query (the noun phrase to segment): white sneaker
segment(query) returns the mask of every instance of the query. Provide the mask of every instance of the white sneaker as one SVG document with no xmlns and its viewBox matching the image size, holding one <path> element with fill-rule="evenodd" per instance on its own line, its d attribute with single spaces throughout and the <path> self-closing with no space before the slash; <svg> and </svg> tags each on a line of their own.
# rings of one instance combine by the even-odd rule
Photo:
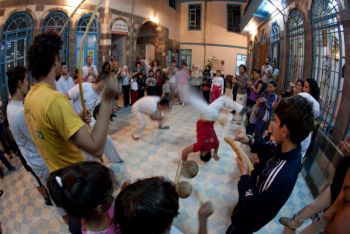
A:
<svg viewBox="0 0 350 234">
<path fill-rule="evenodd" d="M 182 107 L 186 106 L 184 105 L 186 104 L 182 103 Z"/>
</svg>

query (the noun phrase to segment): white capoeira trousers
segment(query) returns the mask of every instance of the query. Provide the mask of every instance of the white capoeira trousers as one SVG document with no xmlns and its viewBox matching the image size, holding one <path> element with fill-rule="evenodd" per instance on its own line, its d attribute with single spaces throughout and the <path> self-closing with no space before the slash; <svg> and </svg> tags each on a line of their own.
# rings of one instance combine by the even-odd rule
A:
<svg viewBox="0 0 350 234">
<path fill-rule="evenodd" d="M 235 110 L 237 115 L 242 116 L 240 114 L 243 108 L 243 106 L 237 103 L 231 99 L 226 96 L 222 96 L 217 99 L 209 105 L 208 104 L 205 100 L 197 95 L 193 94 L 189 97 L 189 101 L 195 109 L 200 112 L 200 114 L 203 118 L 212 119 L 217 119 L 219 114 L 220 109 L 221 109 L 225 106 L 226 108 Z"/>
<path fill-rule="evenodd" d="M 296 214 L 292 215 L 294 216 L 288 220 L 288 226 L 294 229 L 298 228 L 299 227 L 303 224 L 305 220 L 310 218 L 313 215 L 325 209 L 331 205 L 331 197 L 330 186 L 321 194 L 310 204 L 306 206 Z M 314 222 L 313 222 L 301 231 L 300 234 L 317 234 L 323 230 L 327 223 L 327 220 L 323 218 L 323 215 L 318 221 Z"/>
<path fill-rule="evenodd" d="M 189 89 L 188 85 L 178 84 L 178 88 L 180 96 L 180 103 L 181 103 L 185 104 L 183 103 L 188 102 L 188 97 Z"/>
<path fill-rule="evenodd" d="M 136 139 L 137 138 L 141 137 L 147 124 L 146 121 L 143 116 L 142 113 L 133 106 L 132 109 L 132 113 L 135 118 L 137 121 L 137 126 L 133 133 L 133 135 Z M 165 127 L 164 126 L 164 122 L 163 120 L 159 120 L 158 122 L 158 126 L 161 128 Z"/>
<path fill-rule="evenodd" d="M 108 134 L 107 137 L 104 150 L 104 154 L 106 158 L 109 163 L 117 163 L 121 161 L 122 159 L 113 142 L 110 136 Z M 87 162 L 88 161 L 95 161 L 100 162 L 100 159 L 95 157 L 83 151 L 82 152 Z"/>
</svg>

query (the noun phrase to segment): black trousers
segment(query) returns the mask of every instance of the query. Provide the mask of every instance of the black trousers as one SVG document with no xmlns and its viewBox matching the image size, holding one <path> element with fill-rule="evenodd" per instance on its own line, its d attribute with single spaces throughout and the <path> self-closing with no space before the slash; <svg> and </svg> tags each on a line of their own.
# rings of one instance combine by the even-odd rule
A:
<svg viewBox="0 0 350 234">
<path fill-rule="evenodd" d="M 203 95 L 208 104 L 210 104 L 210 90 L 206 90 L 208 91 L 203 91 Z"/>
<path fill-rule="evenodd" d="M 129 105 L 130 103 L 129 98 L 130 100 L 129 95 L 129 93 L 130 85 L 123 85 L 122 87 L 123 95 L 124 105 L 125 107 Z"/>
<path fill-rule="evenodd" d="M 147 89 L 147 95 L 150 96 L 155 96 L 156 94 L 156 86 L 148 86 Z"/>
<path fill-rule="evenodd" d="M 141 97 L 145 97 L 144 96 L 145 89 L 142 89 L 138 90 L 138 99 L 143 98 Z"/>
<path fill-rule="evenodd" d="M 156 86 L 156 95 L 161 97 L 162 93 L 162 86 Z"/>
</svg>

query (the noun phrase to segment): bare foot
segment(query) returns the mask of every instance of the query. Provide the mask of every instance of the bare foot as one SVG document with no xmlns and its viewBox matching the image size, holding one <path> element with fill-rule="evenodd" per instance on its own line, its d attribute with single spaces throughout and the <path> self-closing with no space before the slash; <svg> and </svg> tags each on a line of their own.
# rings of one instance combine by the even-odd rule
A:
<svg viewBox="0 0 350 234">
<path fill-rule="evenodd" d="M 242 124 L 242 122 L 238 122 L 235 124 L 240 125 Z"/>
<path fill-rule="evenodd" d="M 132 139 L 136 141 L 140 139 L 135 137 L 134 137 L 133 133 L 132 135 Z"/>
<path fill-rule="evenodd" d="M 213 157 L 215 161 L 219 161 L 221 159 L 217 154 L 213 154 L 213 156 L 211 157 Z"/>
</svg>

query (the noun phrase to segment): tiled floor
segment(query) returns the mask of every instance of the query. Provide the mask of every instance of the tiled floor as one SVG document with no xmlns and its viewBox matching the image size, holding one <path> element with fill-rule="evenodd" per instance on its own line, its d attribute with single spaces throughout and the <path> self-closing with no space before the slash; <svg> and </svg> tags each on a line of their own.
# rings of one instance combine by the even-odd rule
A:
<svg viewBox="0 0 350 234">
<path fill-rule="evenodd" d="M 188 104 L 183 108 L 175 105 L 168 119 L 169 130 L 159 130 L 157 124 L 146 117 L 147 127 L 141 139 L 136 142 L 132 140 L 131 134 L 137 124 L 131 113 L 131 107 L 124 108 L 117 112 L 118 116 L 111 126 L 110 134 L 125 163 L 121 164 L 107 164 L 115 173 L 120 183 L 130 178 L 135 179 L 155 175 L 161 175 L 174 180 L 182 149 L 196 141 L 196 123 L 198 116 Z M 200 169 L 198 174 L 194 179 L 188 180 L 194 188 L 192 195 L 186 199 L 180 199 L 180 215 L 174 220 L 174 224 L 184 233 L 196 233 L 198 229 L 197 213 L 199 206 L 198 197 L 203 201 L 210 200 L 214 203 L 215 213 L 209 218 L 208 227 L 209 233 L 216 233 L 221 234 L 225 232 L 230 222 L 230 216 L 238 199 L 237 184 L 239 177 L 239 171 L 230 146 L 224 142 L 223 138 L 227 136 L 232 138 L 237 134 L 246 130 L 231 122 L 231 115 L 229 110 L 223 109 L 218 117 L 228 123 L 224 129 L 220 124 L 214 124 L 220 143 L 219 156 L 223 159 L 218 162 L 212 160 L 205 164 L 199 160 L 197 154 L 191 154 L 189 158 L 198 162 Z M 0 184 L 0 189 L 4 190 L 4 194 L 0 199 L 0 215 L 3 232 L 7 234 L 22 233 L 38 234 L 51 233 L 69 233 L 66 225 L 56 213 L 54 209 L 46 206 L 42 198 L 38 193 L 30 176 L 21 165 L 17 171 L 5 173 L 5 179 Z M 282 226 L 278 221 L 281 216 L 289 216 L 314 200 L 303 178 L 300 174 L 297 183 L 289 200 L 274 219 L 257 233 L 298 233 L 305 225 L 299 228 L 296 232 Z M 15 166 L 20 166 L 19 158 L 14 158 L 11 163 Z M 2 168 L 6 171 L 5 167 L 1 164 Z"/>
</svg>

